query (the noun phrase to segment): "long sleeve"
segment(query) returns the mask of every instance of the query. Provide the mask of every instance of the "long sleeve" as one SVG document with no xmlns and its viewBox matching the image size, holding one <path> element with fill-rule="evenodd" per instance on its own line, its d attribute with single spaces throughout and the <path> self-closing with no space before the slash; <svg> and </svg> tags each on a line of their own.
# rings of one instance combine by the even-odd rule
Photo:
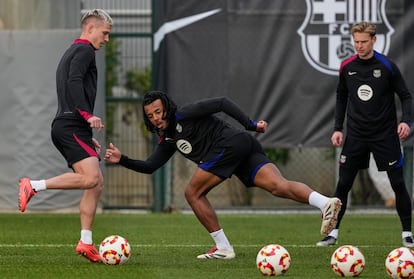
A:
<svg viewBox="0 0 414 279">
<path fill-rule="evenodd" d="M 56 114 L 56 118 L 73 119 L 79 120 L 80 119 L 86 120 L 92 116 L 95 104 L 97 84 L 97 71 L 95 57 L 95 51 L 91 45 L 82 43 L 77 43 L 75 42 L 63 55 L 56 72 L 56 80 L 58 103 L 58 109 Z"/>
<path fill-rule="evenodd" d="M 137 160 L 128 158 L 126 155 L 122 155 L 119 164 L 120 165 L 129 169 L 133 170 L 137 172 L 151 174 L 166 163 L 172 156 L 176 150 L 175 148 L 167 144 L 161 143 L 156 148 L 147 160 Z"/>
<path fill-rule="evenodd" d="M 183 107 L 177 111 L 177 119 L 192 117 L 200 117 L 216 113 L 223 112 L 230 116 L 236 120 L 242 125 L 244 126 L 246 130 L 255 131 L 256 129 L 257 123 L 249 118 L 240 108 L 239 106 L 225 97 L 217 97 L 203 100 Z"/>
<path fill-rule="evenodd" d="M 334 131 L 343 131 L 343 126 L 347 107 L 348 99 L 348 91 L 346 87 L 346 83 L 343 78 L 341 73 L 340 75 L 339 80 L 339 82 L 337 87 L 336 98 L 335 120 L 334 127 Z"/>
<path fill-rule="evenodd" d="M 406 123 L 410 126 L 411 126 L 412 120 L 412 97 L 406 86 L 405 82 L 398 68 L 395 64 L 393 64 L 394 74 L 392 81 L 392 86 L 394 90 L 400 99 L 402 112 L 401 121 Z"/>
</svg>

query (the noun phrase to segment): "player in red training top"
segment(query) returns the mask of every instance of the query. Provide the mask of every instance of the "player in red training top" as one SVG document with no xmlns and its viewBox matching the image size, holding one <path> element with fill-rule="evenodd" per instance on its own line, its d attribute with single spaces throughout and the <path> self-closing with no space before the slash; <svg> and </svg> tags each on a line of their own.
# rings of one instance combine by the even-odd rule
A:
<svg viewBox="0 0 414 279">
<path fill-rule="evenodd" d="M 20 180 L 19 201 L 20 211 L 24 212 L 30 199 L 40 191 L 56 189 L 83 189 L 84 191 L 80 204 L 81 237 L 75 251 L 93 262 L 100 262 L 101 260 L 98 252 L 92 241 L 92 229 L 97 207 L 103 187 L 103 177 L 99 164 L 100 144 L 93 137 L 92 129 L 97 129 L 99 133 L 104 126 L 100 117 L 93 115 L 97 86 L 97 71 L 95 59 L 95 51 L 100 49 L 103 45 L 109 41 L 109 36 L 112 26 L 112 19 L 104 10 L 95 9 L 86 12 L 83 16 L 81 22 L 81 34 L 67 50 L 62 57 L 57 69 L 56 76 L 58 107 L 57 112 L 52 124 L 52 140 L 54 144 L 66 160 L 73 173 L 67 173 L 44 180 L 33 180 L 25 177 Z"/>
</svg>

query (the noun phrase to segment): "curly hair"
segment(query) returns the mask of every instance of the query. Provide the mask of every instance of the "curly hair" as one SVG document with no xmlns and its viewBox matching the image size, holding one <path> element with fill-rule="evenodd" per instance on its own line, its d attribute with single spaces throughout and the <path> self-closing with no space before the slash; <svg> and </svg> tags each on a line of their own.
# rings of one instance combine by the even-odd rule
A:
<svg viewBox="0 0 414 279">
<path fill-rule="evenodd" d="M 150 104 L 154 102 L 155 100 L 160 99 L 163 105 L 164 110 L 163 115 L 163 119 L 167 119 L 169 123 L 172 123 L 174 119 L 174 115 L 177 109 L 177 105 L 170 98 L 167 94 L 161 91 L 150 91 L 145 94 L 143 98 L 142 108 L 143 112 L 144 122 L 146 127 L 148 131 L 153 132 L 151 133 L 159 132 L 157 128 L 151 123 L 146 114 L 144 108 L 145 106 Z"/>
</svg>

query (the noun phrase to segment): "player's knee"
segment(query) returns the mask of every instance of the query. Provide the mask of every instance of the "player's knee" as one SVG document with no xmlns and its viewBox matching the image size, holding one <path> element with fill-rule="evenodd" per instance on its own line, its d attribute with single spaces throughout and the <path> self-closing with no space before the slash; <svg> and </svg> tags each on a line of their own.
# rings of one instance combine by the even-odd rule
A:
<svg viewBox="0 0 414 279">
<path fill-rule="evenodd" d="M 277 197 L 281 197 L 283 198 L 290 197 L 289 192 L 290 194 L 290 191 L 287 183 L 283 183 L 282 182 L 278 183 L 274 183 L 268 188 L 270 193 L 274 196 Z"/>
<path fill-rule="evenodd" d="M 284 191 L 280 188 L 282 187 L 273 187 L 272 191 L 271 192 L 272 195 L 276 197 L 282 197 L 284 193 Z"/>
<path fill-rule="evenodd" d="M 187 201 L 187 202 L 191 203 L 191 199 L 192 200 L 194 196 L 194 192 L 191 190 L 193 189 L 187 188 L 184 193 L 185 198 Z"/>
<path fill-rule="evenodd" d="M 201 194 L 192 187 L 187 187 L 184 193 L 185 198 L 188 203 L 191 204 L 198 200 L 200 198 Z"/>
<path fill-rule="evenodd" d="M 94 188 L 99 191 L 102 191 L 103 189 L 103 178 L 101 175 L 97 174 L 93 175 L 90 175 L 84 178 L 84 189 L 90 189 Z"/>
</svg>

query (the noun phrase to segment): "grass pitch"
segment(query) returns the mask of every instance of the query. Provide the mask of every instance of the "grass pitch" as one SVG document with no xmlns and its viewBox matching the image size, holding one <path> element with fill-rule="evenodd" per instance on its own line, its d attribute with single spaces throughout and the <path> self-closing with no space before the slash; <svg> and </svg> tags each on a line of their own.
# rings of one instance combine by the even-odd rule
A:
<svg viewBox="0 0 414 279">
<path fill-rule="evenodd" d="M 130 243 L 132 250 L 131 258 L 126 264 L 118 266 L 109 266 L 91 263 L 76 254 L 75 249 L 80 234 L 78 214 L 6 213 L 0 215 L 0 278 L 90 278 L 157 278 L 182 279 L 227 278 L 263 278 L 255 266 L 256 253 L 266 244 L 275 243 L 281 244 L 289 251 L 292 260 L 290 268 L 283 278 L 339 278 L 330 270 L 330 257 L 338 245 L 331 247 L 316 247 L 315 243 L 321 239 L 320 233 L 320 214 L 279 214 L 273 215 L 237 214 L 219 214 L 220 222 L 236 251 L 236 258 L 232 260 L 198 260 L 195 256 L 210 249 L 214 245 L 211 239 L 194 215 L 178 214 L 125 214 L 105 213 L 97 214 L 94 231 L 94 240 L 97 244 L 107 236 L 113 234 L 123 235 Z M 366 266 L 359 278 L 388 278 L 384 265 L 386 255 L 393 249 L 401 246 L 401 237 L 400 224 L 396 213 L 388 214 L 346 215 L 341 226 L 339 245 L 351 244 L 359 247 L 365 256 Z"/>
</svg>

